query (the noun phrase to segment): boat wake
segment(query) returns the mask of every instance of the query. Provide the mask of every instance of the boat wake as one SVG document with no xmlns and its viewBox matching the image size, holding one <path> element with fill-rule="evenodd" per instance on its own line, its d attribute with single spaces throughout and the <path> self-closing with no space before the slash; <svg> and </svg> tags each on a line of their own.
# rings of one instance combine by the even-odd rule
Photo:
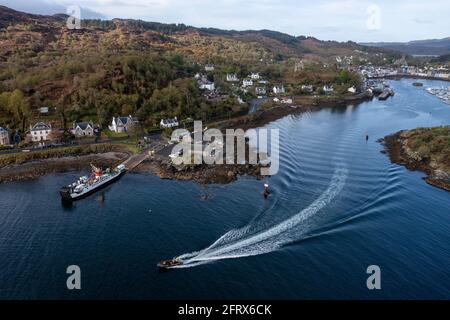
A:
<svg viewBox="0 0 450 320">
<path fill-rule="evenodd" d="M 345 165 L 338 165 L 336 168 L 328 188 L 312 203 L 307 207 L 293 216 L 273 226 L 269 227 L 260 225 L 255 221 L 245 227 L 238 229 L 229 231 L 210 246 L 200 251 L 182 255 L 178 257 L 184 263 L 174 268 L 188 268 L 197 266 L 219 260 L 239 258 L 264 254 L 274 251 L 285 245 L 302 239 L 311 228 L 308 224 L 308 220 L 330 204 L 339 194 L 345 185 L 348 174 L 348 170 Z"/>
</svg>

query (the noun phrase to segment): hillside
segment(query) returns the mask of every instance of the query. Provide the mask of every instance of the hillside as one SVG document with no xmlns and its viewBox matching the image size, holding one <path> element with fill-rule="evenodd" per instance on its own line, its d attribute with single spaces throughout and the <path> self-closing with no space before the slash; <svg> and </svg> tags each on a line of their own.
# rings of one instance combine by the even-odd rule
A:
<svg viewBox="0 0 450 320">
<path fill-rule="evenodd" d="M 21 13 L 0 5 L 0 124 L 24 130 L 31 118 L 36 117 L 38 108 L 45 106 L 50 107 L 50 120 L 62 119 L 64 126 L 75 120 L 93 120 L 105 126 L 113 115 L 134 113 L 139 116 L 149 126 L 155 126 L 161 117 L 175 116 L 184 117 L 211 118 L 242 111 L 242 106 L 236 105 L 235 100 L 207 101 L 202 97 L 192 77 L 207 63 L 213 63 L 216 67 L 213 78 L 222 89 L 228 89 L 223 80 L 226 73 L 233 72 L 242 78 L 252 72 L 259 72 L 271 82 L 297 85 L 307 80 L 319 85 L 341 79 L 338 73 L 336 57 L 349 57 L 351 63 L 357 64 L 372 61 L 378 63 L 393 61 L 397 56 L 382 50 L 364 47 L 355 43 L 341 43 L 329 41 L 321 41 L 311 37 L 296 37 L 268 30 L 254 31 L 230 31 L 134 20 L 114 19 L 109 21 L 101 20 L 83 20 L 81 30 L 67 30 L 65 15 L 43 16 Z"/>
<path fill-rule="evenodd" d="M 363 45 L 393 50 L 405 53 L 409 55 L 422 55 L 439 56 L 443 55 L 450 54 L 450 37 L 442 39 L 421 40 L 404 43 L 388 43 L 364 43 Z"/>
</svg>

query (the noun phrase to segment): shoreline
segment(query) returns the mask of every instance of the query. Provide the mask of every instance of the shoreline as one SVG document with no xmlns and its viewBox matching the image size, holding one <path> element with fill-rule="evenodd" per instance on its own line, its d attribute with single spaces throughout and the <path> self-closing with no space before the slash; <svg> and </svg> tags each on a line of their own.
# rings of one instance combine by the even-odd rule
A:
<svg viewBox="0 0 450 320">
<path fill-rule="evenodd" d="M 395 80 L 408 79 L 427 80 L 442 81 L 446 82 L 450 82 L 450 78 L 444 78 L 429 76 L 409 75 L 405 75 L 389 75 L 381 77 L 374 77 L 370 79 L 390 79 Z"/>
<path fill-rule="evenodd" d="M 450 174 L 446 172 L 433 168 L 428 162 L 421 159 L 406 150 L 406 145 L 408 130 L 404 130 L 387 136 L 379 141 L 384 147 L 383 153 L 385 153 L 390 157 L 391 162 L 405 167 L 411 171 L 421 171 L 427 175 L 422 179 L 430 185 L 450 192 Z"/>
<path fill-rule="evenodd" d="M 118 150 L 114 151 L 111 151 L 99 153 L 93 153 L 81 155 L 70 155 L 62 157 L 58 157 L 32 160 L 21 163 L 15 163 L 9 164 L 0 168 L 0 183 L 4 183 L 18 181 L 23 181 L 36 179 L 51 174 L 84 170 L 89 168 L 90 163 L 94 163 L 98 166 L 105 167 L 112 167 L 117 165 L 128 158 L 130 153 L 125 150 Z"/>
<path fill-rule="evenodd" d="M 8 164 L 0 168 L 0 183 L 35 179 L 49 174 L 88 169 L 89 163 L 95 163 L 99 166 L 110 167 L 117 165 L 130 158 L 132 154 L 124 148 L 117 147 L 110 152 L 96 152 L 80 155 L 74 154 L 61 157 L 53 157 Z M 189 166 L 181 169 L 173 167 L 168 156 L 157 156 L 146 160 L 130 172 L 147 173 L 154 174 L 160 178 L 184 181 L 194 181 L 200 184 L 228 184 L 235 181 L 241 176 L 252 176 L 259 180 L 265 178 L 260 173 L 261 165 L 205 165 Z M 269 109 L 256 111 L 255 113 L 241 116 L 231 119 L 218 121 L 210 125 L 220 130 L 240 128 L 246 130 L 260 127 L 289 115 L 317 111 L 326 108 L 335 108 L 354 103 L 360 103 L 371 100 L 373 98 L 366 94 L 344 97 L 333 97 L 326 101 L 315 100 L 310 97 L 303 98 L 304 102 L 295 107 L 283 105 L 279 105 Z"/>
</svg>

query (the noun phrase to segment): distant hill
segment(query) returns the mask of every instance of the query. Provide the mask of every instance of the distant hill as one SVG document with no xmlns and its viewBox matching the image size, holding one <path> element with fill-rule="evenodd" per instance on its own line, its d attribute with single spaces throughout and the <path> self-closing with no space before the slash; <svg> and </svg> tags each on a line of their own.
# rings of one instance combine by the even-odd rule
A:
<svg viewBox="0 0 450 320">
<path fill-rule="evenodd" d="M 439 56 L 443 55 L 450 54 L 450 37 L 446 37 L 448 38 L 440 39 L 424 40 L 412 41 L 404 43 L 393 42 L 367 43 L 360 43 L 363 45 L 375 47 L 379 48 L 383 48 L 397 51 L 402 52 L 409 55 L 422 55 Z"/>
</svg>

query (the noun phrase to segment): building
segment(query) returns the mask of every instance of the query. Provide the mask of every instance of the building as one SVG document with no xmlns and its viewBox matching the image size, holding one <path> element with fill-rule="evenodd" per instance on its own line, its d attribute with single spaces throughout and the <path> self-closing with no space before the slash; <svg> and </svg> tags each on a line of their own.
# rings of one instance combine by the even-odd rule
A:
<svg viewBox="0 0 450 320">
<path fill-rule="evenodd" d="M 347 89 L 349 90 L 346 90 L 350 93 L 354 94 L 358 91 L 357 90 L 355 86 L 353 86 Z"/>
<path fill-rule="evenodd" d="M 112 123 L 109 127 L 110 130 L 117 133 L 122 133 L 130 131 L 138 122 L 138 120 L 134 118 L 131 115 L 127 117 L 113 117 L 112 122 Z"/>
<path fill-rule="evenodd" d="M 4 145 L 10 145 L 10 138 L 9 131 L 6 129 L 2 127 L 0 127 L 0 145 L 6 146 Z"/>
<path fill-rule="evenodd" d="M 243 82 L 243 87 L 246 87 L 253 86 L 253 80 L 249 79 L 244 79 Z"/>
<path fill-rule="evenodd" d="M 175 118 L 171 119 L 162 119 L 160 123 L 160 126 L 163 128 L 171 128 L 180 126 L 176 116 Z"/>
<path fill-rule="evenodd" d="M 94 136 L 95 132 L 94 126 L 92 122 L 80 122 L 78 123 L 74 123 L 73 125 L 72 134 L 73 134 L 77 137 L 87 137 Z"/>
<path fill-rule="evenodd" d="M 273 89 L 273 93 L 276 94 L 280 94 L 285 93 L 285 89 L 284 86 L 274 86 Z"/>
<path fill-rule="evenodd" d="M 236 74 L 227 74 L 227 81 L 230 82 L 239 82 L 239 79 Z"/>
<path fill-rule="evenodd" d="M 199 83 L 199 88 L 203 90 L 215 91 L 213 90 L 215 90 L 215 86 L 214 82 L 206 81 Z"/>
<path fill-rule="evenodd" d="M 49 136 L 52 132 L 52 128 L 50 124 L 47 124 L 43 122 L 39 122 L 32 126 L 30 127 L 31 141 L 34 142 L 38 142 L 45 141 L 49 140 Z"/>
<path fill-rule="evenodd" d="M 197 79 L 197 81 L 198 85 L 201 90 L 206 90 L 213 91 L 215 90 L 215 86 L 214 82 L 209 81 L 206 76 L 202 76 Z"/>
<path fill-rule="evenodd" d="M 326 94 L 331 93 L 335 90 L 334 89 L 332 85 L 324 85 L 323 88 L 323 90 Z"/>
<path fill-rule="evenodd" d="M 206 67 L 204 68 L 206 72 L 213 72 L 215 70 L 214 65 L 211 65 L 209 64 L 204 66 Z"/>
<path fill-rule="evenodd" d="M 311 85 L 302 85 L 301 90 L 304 92 L 308 93 L 312 93 L 313 91 L 313 86 Z"/>
<path fill-rule="evenodd" d="M 256 87 L 255 89 L 255 93 L 258 95 L 265 95 L 266 93 L 266 88 L 264 87 Z"/>
<path fill-rule="evenodd" d="M 253 80 L 259 80 L 260 78 L 260 77 L 259 73 L 251 73 L 250 78 Z"/>
</svg>

